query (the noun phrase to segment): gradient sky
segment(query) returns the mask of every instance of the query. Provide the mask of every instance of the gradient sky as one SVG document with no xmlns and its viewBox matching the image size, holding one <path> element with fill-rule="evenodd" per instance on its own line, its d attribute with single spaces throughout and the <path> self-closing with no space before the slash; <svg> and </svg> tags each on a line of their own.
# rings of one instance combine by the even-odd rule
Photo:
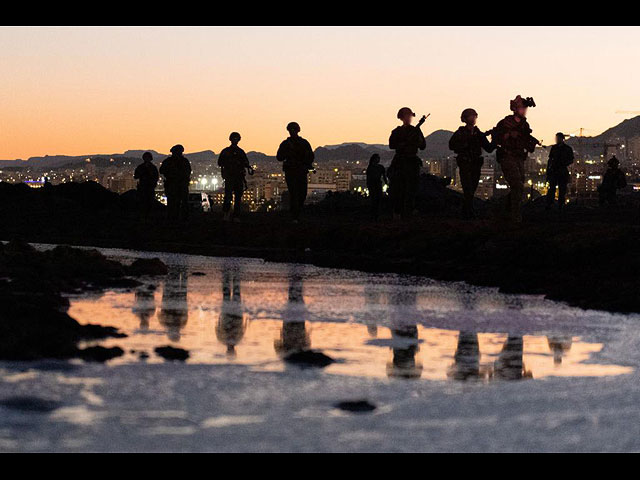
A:
<svg viewBox="0 0 640 480">
<path fill-rule="evenodd" d="M 184 144 L 188 152 L 226 147 L 229 131 L 241 131 L 243 148 L 273 154 L 286 133 L 285 124 L 294 119 L 302 125 L 302 134 L 315 146 L 352 141 L 386 144 L 398 107 L 408 105 L 419 114 L 431 112 L 424 131 L 457 128 L 461 109 L 474 106 L 479 112 L 479 127 L 488 128 L 509 112 L 507 102 L 517 94 L 535 97 L 538 107 L 530 110 L 529 119 L 536 136 L 548 143 L 556 131 L 575 132 L 583 126 L 587 135 L 594 135 L 632 115 L 616 114 L 616 110 L 640 110 L 640 28 L 555 27 L 543 28 L 460 27 L 380 28 L 349 27 L 261 28 L 0 28 L 0 159 L 9 159 L 52 154 L 116 153 L 129 149 L 155 149 L 165 153 L 175 142 Z"/>
</svg>

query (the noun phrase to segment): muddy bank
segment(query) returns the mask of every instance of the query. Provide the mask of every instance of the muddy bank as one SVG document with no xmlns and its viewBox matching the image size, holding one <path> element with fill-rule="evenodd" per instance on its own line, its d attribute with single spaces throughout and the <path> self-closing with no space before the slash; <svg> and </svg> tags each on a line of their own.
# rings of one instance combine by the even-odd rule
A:
<svg viewBox="0 0 640 480">
<path fill-rule="evenodd" d="M 112 327 L 96 325 L 81 325 L 67 314 L 68 301 L 63 293 L 76 293 L 88 290 L 99 291 L 108 288 L 134 287 L 139 283 L 128 275 L 148 271 L 145 265 L 160 270 L 159 261 L 141 263 L 133 268 L 108 259 L 95 250 L 83 250 L 62 246 L 43 252 L 36 251 L 30 244 L 14 240 L 6 244 L 0 244 L 0 360 L 33 360 L 43 358 L 55 358 L 60 359 L 81 358 L 87 361 L 104 361 L 123 354 L 122 350 L 116 347 L 109 349 L 97 346 L 82 349 L 78 347 L 78 342 L 125 336 Z"/>
<path fill-rule="evenodd" d="M 367 203 L 348 195 L 336 195 L 319 205 L 308 209 L 304 221 L 294 226 L 284 212 L 245 214 L 242 224 L 223 223 L 219 213 L 193 215 L 187 224 L 178 226 L 167 223 L 161 208 L 149 220 L 140 220 L 135 209 L 114 197 L 107 203 L 74 201 L 64 197 L 54 197 L 59 207 L 54 209 L 26 190 L 19 210 L 10 206 L 17 196 L 4 194 L 8 202 L 0 205 L 0 239 L 21 238 L 34 242 L 57 243 L 220 256 L 246 256 L 275 261 L 312 263 L 319 266 L 420 275 L 440 280 L 463 281 L 476 285 L 498 287 L 504 292 L 539 294 L 580 307 L 620 312 L 640 312 L 639 280 L 640 254 L 638 216 L 638 200 L 635 196 L 615 210 L 601 210 L 588 205 L 569 205 L 563 215 L 545 212 L 540 200 L 525 205 L 524 224 L 516 227 L 504 223 L 498 216 L 499 206 L 494 202 L 480 205 L 481 219 L 468 222 L 457 218 L 458 196 L 438 185 L 427 190 L 434 197 L 424 205 L 438 205 L 437 210 L 426 208 L 411 221 L 393 222 L 386 213 L 380 222 L 369 221 Z"/>
</svg>

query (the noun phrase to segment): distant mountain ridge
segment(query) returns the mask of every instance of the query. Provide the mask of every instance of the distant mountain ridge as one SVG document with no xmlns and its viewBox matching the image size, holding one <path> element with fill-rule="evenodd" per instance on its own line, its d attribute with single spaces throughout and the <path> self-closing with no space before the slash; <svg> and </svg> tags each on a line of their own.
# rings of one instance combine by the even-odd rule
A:
<svg viewBox="0 0 640 480">
<path fill-rule="evenodd" d="M 393 152 L 384 144 L 369 144 L 361 142 L 347 142 L 339 144 L 327 145 L 316 148 L 315 152 L 317 161 L 321 163 L 346 160 L 366 162 L 374 152 L 381 156 L 382 161 L 386 163 L 392 158 Z M 88 158 L 140 159 L 144 151 L 151 151 L 156 161 L 162 160 L 169 155 L 150 150 L 131 149 L 123 153 L 105 154 L 94 154 L 73 156 L 61 155 L 50 155 L 42 157 L 32 157 L 27 160 L 0 160 L 0 167 L 45 166 L 55 168 L 63 165 L 83 162 Z M 568 140 L 568 144 L 575 145 L 580 141 L 584 147 L 596 150 L 601 147 L 592 145 L 606 143 L 615 138 L 628 139 L 640 136 L 640 115 L 626 120 L 596 136 L 590 137 L 572 138 Z M 454 132 L 446 130 L 437 130 L 426 136 L 426 155 L 431 158 L 441 158 L 451 155 L 448 145 L 449 138 Z M 184 154 L 194 163 L 214 162 L 218 156 L 211 150 Z M 272 162 L 276 156 L 250 150 L 247 154 L 251 163 Z"/>
<path fill-rule="evenodd" d="M 67 165 L 73 165 L 85 162 L 87 158 L 96 159 L 132 159 L 139 160 L 144 152 L 150 151 L 156 161 L 166 158 L 169 154 L 160 153 L 154 150 L 128 150 L 123 153 L 105 154 L 93 154 L 72 156 L 64 155 L 49 155 L 37 157 L 31 157 L 27 160 L 0 160 L 0 167 L 13 167 L 17 166 L 30 167 L 37 167 L 46 166 L 50 168 L 55 168 Z M 209 162 L 215 160 L 215 153 L 209 149 L 201 152 L 184 153 L 190 161 L 198 163 L 203 162 Z"/>
<path fill-rule="evenodd" d="M 593 149 L 596 154 L 602 149 L 602 144 L 610 142 L 616 139 L 622 139 L 626 140 L 640 136 L 640 115 L 629 119 L 626 119 L 617 125 L 608 129 L 596 136 L 573 137 L 566 142 L 574 147 L 580 143 L 583 149 Z"/>
</svg>

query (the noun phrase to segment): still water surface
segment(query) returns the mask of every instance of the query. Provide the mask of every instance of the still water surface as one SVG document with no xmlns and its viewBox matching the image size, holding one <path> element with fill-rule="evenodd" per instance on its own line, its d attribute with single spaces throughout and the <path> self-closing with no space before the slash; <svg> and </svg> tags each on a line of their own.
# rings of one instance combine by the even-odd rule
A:
<svg viewBox="0 0 640 480">
<path fill-rule="evenodd" d="M 129 336 L 101 343 L 106 346 L 117 345 L 126 350 L 126 355 L 109 363 L 115 364 L 164 361 L 154 353 L 154 347 L 170 345 L 190 350 L 190 363 L 226 364 L 237 363 L 262 371 L 282 371 L 292 367 L 282 360 L 288 353 L 308 349 L 320 350 L 338 361 L 324 369 L 329 374 L 370 377 L 432 380 L 473 380 L 488 382 L 497 380 L 540 379 L 551 376 L 575 377 L 620 375 L 632 372 L 631 367 L 598 363 L 597 355 L 605 345 L 584 336 L 590 325 L 597 325 L 600 332 L 611 316 L 603 312 L 584 311 L 532 296 L 502 295 L 491 289 L 475 288 L 459 283 L 446 283 L 410 276 L 364 273 L 302 265 L 270 263 L 252 259 L 231 258 L 227 259 L 173 254 L 148 254 L 118 250 L 102 250 L 106 254 L 125 262 L 141 256 L 158 256 L 169 265 L 169 276 L 143 279 L 144 285 L 132 291 L 110 291 L 101 295 L 89 294 L 71 297 L 70 315 L 82 323 L 96 323 L 115 326 Z"/>
</svg>

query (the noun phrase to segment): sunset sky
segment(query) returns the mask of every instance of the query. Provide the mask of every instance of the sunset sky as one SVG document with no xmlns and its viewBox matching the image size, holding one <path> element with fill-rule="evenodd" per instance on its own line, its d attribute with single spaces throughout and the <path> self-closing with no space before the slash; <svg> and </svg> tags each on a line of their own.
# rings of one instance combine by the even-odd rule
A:
<svg viewBox="0 0 640 480">
<path fill-rule="evenodd" d="M 0 160 L 52 154 L 118 153 L 128 149 L 154 149 L 165 153 L 175 142 L 184 144 L 188 152 L 211 149 L 219 153 L 231 131 L 241 131 L 243 148 L 273 154 L 286 133 L 285 124 L 296 119 L 313 147 L 351 141 L 386 143 L 399 106 L 410 106 L 419 114 L 432 113 L 423 131 L 457 128 L 461 110 L 470 106 L 479 111 L 479 126 L 487 129 L 508 113 L 509 100 L 517 94 L 535 97 L 538 107 L 530 110 L 529 119 L 536 136 L 548 143 L 556 131 L 576 132 L 583 126 L 587 135 L 594 135 L 634 114 L 616 114 L 616 110 L 640 111 L 640 28 L 587 28 L 565 27 L 541 28 L 473 28 L 469 27 L 375 28 L 354 27 L 318 28 L 152 28 L 135 27 L 126 28 L 0 28 Z"/>
</svg>

